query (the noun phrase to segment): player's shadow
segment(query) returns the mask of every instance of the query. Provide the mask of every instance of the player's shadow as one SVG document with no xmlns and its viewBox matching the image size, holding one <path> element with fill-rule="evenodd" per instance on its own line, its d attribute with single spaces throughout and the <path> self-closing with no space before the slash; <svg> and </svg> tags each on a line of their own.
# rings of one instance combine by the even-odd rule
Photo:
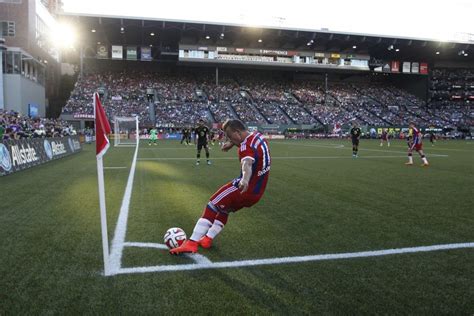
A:
<svg viewBox="0 0 474 316">
<path fill-rule="evenodd" d="M 278 272 L 264 271 L 269 268 L 255 267 L 247 267 L 242 269 L 228 269 L 222 270 L 218 269 L 212 270 L 212 278 L 207 274 L 194 274 L 195 278 L 199 278 L 203 282 L 209 282 L 209 279 L 216 279 L 230 287 L 234 291 L 248 300 L 266 312 L 273 314 L 289 315 L 308 314 L 308 311 L 300 308 L 298 304 L 301 288 L 296 287 L 297 283 L 286 280 L 280 276 Z M 262 284 L 264 284 L 264 288 L 262 291 Z M 253 311 L 258 314 L 258 311 Z"/>
</svg>

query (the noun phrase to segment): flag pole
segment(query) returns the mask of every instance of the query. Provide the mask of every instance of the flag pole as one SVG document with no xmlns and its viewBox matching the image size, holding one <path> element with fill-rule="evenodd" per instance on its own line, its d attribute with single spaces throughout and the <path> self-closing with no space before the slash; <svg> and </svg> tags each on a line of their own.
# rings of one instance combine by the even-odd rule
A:
<svg viewBox="0 0 474 316">
<path fill-rule="evenodd" d="M 107 276 L 112 274 L 110 272 L 109 257 L 108 232 L 107 231 L 106 207 L 105 198 L 104 177 L 103 172 L 103 161 L 102 157 L 98 157 L 97 160 L 98 184 L 99 189 L 99 193 L 100 211 L 101 219 L 102 241 L 103 250 L 104 268 L 104 274 Z"/>
<path fill-rule="evenodd" d="M 103 249 L 104 271 L 105 276 L 108 276 L 112 274 L 110 269 L 109 256 L 108 232 L 107 228 L 106 207 L 105 196 L 104 175 L 102 154 L 98 154 L 100 155 L 96 155 L 97 161 L 98 187 L 99 195 L 100 211 L 101 221 L 102 243 Z M 97 137 L 97 125 L 102 123 L 97 121 L 96 101 L 96 97 L 94 94 L 94 113 L 95 121 L 96 139 Z"/>
</svg>

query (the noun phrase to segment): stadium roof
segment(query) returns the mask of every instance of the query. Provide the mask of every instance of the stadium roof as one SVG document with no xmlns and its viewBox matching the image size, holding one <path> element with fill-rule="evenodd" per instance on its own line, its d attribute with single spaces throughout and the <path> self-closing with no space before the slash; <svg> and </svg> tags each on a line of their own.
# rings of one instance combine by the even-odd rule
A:
<svg viewBox="0 0 474 316">
<path fill-rule="evenodd" d="M 90 14 L 64 13 L 59 17 L 74 24 L 85 46 L 95 47 L 97 42 L 124 45 L 152 45 L 159 48 L 161 52 L 177 53 L 179 44 L 189 44 L 265 48 L 304 49 L 311 49 L 317 51 L 369 53 L 372 57 L 402 60 L 434 61 L 443 60 L 474 61 L 474 43 L 444 42 L 406 37 L 380 36 L 346 32 L 334 32 L 326 30 L 295 29 L 280 27 L 251 27 L 241 24 L 187 21 L 183 20 L 160 19 L 119 16 L 111 16 Z"/>
<path fill-rule="evenodd" d="M 287 3 L 276 3 L 271 0 L 240 0 L 237 5 L 225 5 L 216 1 L 200 1 L 182 0 L 178 3 L 144 0 L 136 0 L 132 2 L 124 0 L 64 0 L 64 12 L 149 20 L 185 21 L 195 23 L 218 24 L 315 31 L 326 30 L 339 33 L 351 32 L 363 35 L 397 37 L 438 41 L 450 41 L 460 43 L 474 43 L 474 25 L 471 21 L 474 10 L 474 2 L 467 0 L 434 1 L 428 0 L 398 0 L 396 4 L 389 2 L 381 2 L 374 4 L 373 0 L 340 0 L 336 2 L 326 1 L 312 1 L 299 4 Z"/>
</svg>

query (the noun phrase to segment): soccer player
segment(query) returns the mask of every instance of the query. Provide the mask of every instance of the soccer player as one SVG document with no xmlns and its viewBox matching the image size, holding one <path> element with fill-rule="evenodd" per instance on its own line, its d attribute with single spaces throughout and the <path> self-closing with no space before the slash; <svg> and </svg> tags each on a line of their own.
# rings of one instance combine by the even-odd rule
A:
<svg viewBox="0 0 474 316">
<path fill-rule="evenodd" d="M 215 133 L 214 129 L 212 129 L 210 130 L 210 134 L 209 138 L 211 142 L 212 146 L 216 145 L 215 144 L 216 137 L 216 133 Z"/>
<path fill-rule="evenodd" d="M 188 142 L 187 141 L 187 132 L 186 128 L 182 128 L 182 132 L 181 130 L 182 135 L 181 139 L 180 144 L 183 144 L 184 141 Z"/>
<path fill-rule="evenodd" d="M 157 146 L 157 130 L 154 126 L 150 131 L 150 136 L 148 145 L 151 146 L 152 141 L 153 142 L 155 146 L 156 144 Z"/>
<path fill-rule="evenodd" d="M 436 137 L 433 131 L 430 131 L 430 142 L 433 147 L 434 145 L 434 143 L 436 139 Z"/>
<path fill-rule="evenodd" d="M 259 132 L 248 132 L 243 123 L 239 120 L 228 120 L 224 123 L 223 128 L 228 140 L 221 148 L 223 151 L 227 151 L 235 145 L 238 149 L 238 154 L 241 165 L 241 173 L 239 177 L 229 182 L 220 188 L 217 192 L 213 194 L 204 210 L 203 214 L 196 224 L 190 239 L 177 248 L 170 250 L 170 254 L 190 253 L 194 253 L 198 251 L 198 246 L 205 248 L 210 248 L 216 236 L 220 233 L 227 222 L 228 218 L 230 212 L 235 212 L 245 207 L 250 207 L 258 202 L 263 195 L 268 181 L 271 161 L 268 143 Z"/>
<path fill-rule="evenodd" d="M 355 121 L 354 120 L 352 124 L 352 128 L 350 131 L 351 136 L 352 140 L 353 157 L 356 158 L 358 157 L 358 151 L 359 141 L 361 133 L 361 129 L 357 126 L 357 122 Z"/>
<path fill-rule="evenodd" d="M 409 159 L 407 163 L 404 164 L 409 165 L 413 165 L 413 159 L 412 154 L 413 150 L 416 150 L 420 156 L 423 162 L 422 166 L 425 167 L 429 166 L 429 164 L 425 155 L 423 151 L 422 140 L 422 133 L 416 128 L 414 123 L 410 121 L 409 127 L 411 130 L 411 136 L 409 136 L 408 141 L 408 159 Z"/>
<path fill-rule="evenodd" d="M 383 142 L 385 141 L 387 142 L 387 146 L 390 147 L 390 144 L 389 135 L 387 131 L 387 129 L 383 129 L 382 132 L 381 137 L 381 141 L 380 146 L 383 146 Z"/>
<path fill-rule="evenodd" d="M 203 148 L 205 149 L 206 155 L 207 164 L 210 165 L 211 163 L 209 159 L 209 149 L 208 145 L 209 135 L 209 129 L 208 127 L 204 125 L 204 120 L 200 119 L 198 123 L 198 127 L 195 130 L 195 134 L 197 145 L 197 156 L 196 165 L 200 165 L 200 157 L 202 149 Z"/>
<path fill-rule="evenodd" d="M 191 140 L 192 129 L 189 127 L 188 126 L 185 130 L 185 134 L 186 142 L 187 145 L 192 145 Z"/>
<path fill-rule="evenodd" d="M 218 133 L 219 146 L 221 146 L 225 143 L 224 138 L 225 134 L 223 130 L 221 128 L 220 130 L 219 128 Z"/>
</svg>

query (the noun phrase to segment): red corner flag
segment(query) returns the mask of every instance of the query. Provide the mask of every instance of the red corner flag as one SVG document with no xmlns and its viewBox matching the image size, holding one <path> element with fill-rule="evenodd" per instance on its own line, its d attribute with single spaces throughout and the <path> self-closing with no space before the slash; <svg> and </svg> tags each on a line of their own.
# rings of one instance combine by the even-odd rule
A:
<svg viewBox="0 0 474 316">
<path fill-rule="evenodd" d="M 112 271 L 110 266 L 108 241 L 105 196 L 105 189 L 103 171 L 103 162 L 102 157 L 106 152 L 109 146 L 109 141 L 107 136 L 111 131 L 111 129 L 105 113 L 100 101 L 98 93 L 94 93 L 93 99 L 94 99 L 95 126 L 96 138 L 96 153 L 98 177 L 98 183 L 99 199 L 101 219 L 102 241 L 103 247 L 104 269 L 104 273 L 106 276 L 111 275 Z"/>
<path fill-rule="evenodd" d="M 107 135 L 111 133 L 111 128 L 107 118 L 104 110 L 101 104 L 100 99 L 98 93 L 94 93 L 95 124 L 96 144 L 96 154 L 97 158 L 101 158 L 106 152 L 109 147 L 109 141 Z"/>
</svg>

